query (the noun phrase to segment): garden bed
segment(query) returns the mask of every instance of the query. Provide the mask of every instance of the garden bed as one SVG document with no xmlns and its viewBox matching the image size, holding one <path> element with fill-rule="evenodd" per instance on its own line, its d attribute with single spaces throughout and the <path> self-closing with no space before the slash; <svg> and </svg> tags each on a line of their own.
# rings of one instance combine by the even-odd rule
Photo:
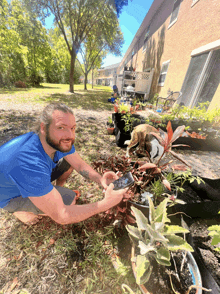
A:
<svg viewBox="0 0 220 294">
<path fill-rule="evenodd" d="M 48 291 L 55 292 L 65 291 L 69 293 L 76 292 L 91 291 L 88 285 L 82 288 L 87 280 L 89 285 L 93 285 L 92 291 L 98 293 L 120 293 L 120 285 L 114 286 L 115 278 L 111 272 L 110 276 L 103 265 L 103 260 L 99 260 L 107 250 L 103 251 L 100 245 L 95 237 L 100 236 L 96 232 L 100 227 L 100 219 L 90 228 L 94 235 L 88 237 L 83 234 L 89 231 L 84 223 L 66 226 L 58 226 L 48 218 L 44 218 L 34 227 L 28 228 L 16 221 L 13 216 L 7 215 L 7 219 L 1 216 L 2 233 L 7 234 L 7 238 L 2 239 L 1 249 L 0 253 L 5 257 L 9 250 L 12 258 L 4 268 L 1 287 L 7 282 L 11 285 L 14 277 L 18 277 L 20 288 L 25 287 L 30 292 L 36 291 L 37 288 L 40 294 Z M 117 147 L 113 136 L 106 136 L 105 122 L 110 112 L 96 111 L 92 112 L 79 109 L 75 109 L 77 121 L 77 126 L 76 145 L 81 155 L 89 163 L 100 155 L 123 154 L 123 150 Z M 192 219 L 193 223 L 189 224 L 192 237 L 198 248 L 203 248 L 205 267 L 209 268 L 215 278 L 219 280 L 219 255 L 214 252 L 214 248 L 211 244 L 211 237 L 208 236 L 207 228 L 210 224 L 219 223 L 217 216 L 215 218 L 208 220 L 200 218 L 198 219 Z M 9 110 L 1 112 L 1 131 L 0 135 L 2 144 L 8 140 L 27 131 L 27 128 L 32 126 L 36 116 L 31 113 L 22 112 L 23 109 L 14 104 L 13 110 L 10 105 Z M 191 151 L 189 155 L 193 168 L 200 174 L 200 163 L 202 167 L 203 176 L 215 179 L 219 177 L 218 165 L 220 161 L 219 155 L 213 152 L 211 157 L 209 152 L 197 152 Z M 83 199 L 87 202 L 93 201 L 97 193 L 97 189 L 96 185 L 88 185 L 74 174 L 67 185 L 76 188 L 80 188 Z M 131 247 L 128 237 L 125 232 L 117 234 L 117 241 L 120 255 L 126 257 L 130 264 L 130 248 L 126 251 L 123 246 Z M 87 249 L 86 259 L 87 264 L 80 260 L 78 268 L 74 268 L 74 263 L 73 259 L 77 259 L 73 249 L 75 245 L 79 251 Z M 44 251 L 50 240 L 55 240 L 54 244 Z M 182 150 L 178 154 L 185 156 L 188 151 Z M 195 168 L 195 157 L 199 160 L 198 168 Z M 36 260 L 40 259 L 40 263 L 36 262 L 33 256 L 36 250 Z M 32 271 L 30 274 L 30 268 L 26 267 L 28 264 L 32 264 Z M 134 283 L 129 285 L 136 293 Z M 92 274 L 93 269 L 97 270 L 95 278 Z M 90 128 L 94 135 L 90 139 Z M 79 184 L 86 186 L 85 192 Z M 94 265 L 91 261 L 91 256 L 94 256 Z M 95 245 L 99 245 L 99 250 L 95 249 Z M 113 222 L 106 222 L 109 227 Z M 76 243 L 79 238 L 83 243 Z M 30 107 L 30 109 L 36 110 L 36 107 Z M 16 241 L 16 246 L 10 246 Z M 78 282 L 77 278 L 81 279 L 83 275 L 83 279 Z M 108 246 L 104 243 L 103 249 Z M 112 280 L 107 278 L 112 275 Z M 23 251 L 23 257 L 19 255 Z M 51 280 L 47 277 L 55 277 Z M 219 294 L 220 292 L 213 292 L 212 293 Z M 10 100 L 14 101 L 15 97 Z M 81 256 L 79 253 L 79 260 Z"/>
</svg>

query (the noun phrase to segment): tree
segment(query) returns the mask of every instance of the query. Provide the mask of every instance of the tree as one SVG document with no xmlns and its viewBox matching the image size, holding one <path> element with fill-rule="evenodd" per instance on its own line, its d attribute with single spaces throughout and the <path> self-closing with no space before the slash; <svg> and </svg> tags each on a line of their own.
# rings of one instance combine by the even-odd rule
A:
<svg viewBox="0 0 220 294">
<path fill-rule="evenodd" d="M 26 4 L 30 7 L 31 10 L 36 12 L 43 22 L 47 16 L 51 14 L 54 16 L 54 20 L 62 33 L 68 49 L 69 53 L 71 57 L 70 66 L 70 92 L 74 92 L 74 80 L 73 76 L 75 67 L 75 63 L 77 54 L 81 46 L 88 36 L 92 35 L 93 28 L 99 24 L 106 25 L 108 28 L 110 21 L 116 17 L 115 9 L 114 11 L 111 1 L 107 0 L 31 0 L 33 1 L 26 0 Z"/>
<path fill-rule="evenodd" d="M 27 62 L 27 68 L 26 72 L 29 82 L 33 85 L 39 85 L 43 78 L 44 66 L 47 55 L 51 53 L 46 29 L 44 28 L 42 24 L 37 18 L 36 14 L 33 12 L 28 12 L 25 8 L 21 1 L 17 0 L 13 0 L 11 3 L 11 11 L 10 15 L 13 20 L 12 28 L 14 28 L 19 35 L 20 39 L 19 45 L 27 48 L 26 56 Z"/>
<path fill-rule="evenodd" d="M 22 50 L 24 53 L 25 49 L 19 46 L 20 39 L 19 35 L 13 27 L 13 20 L 10 16 L 10 4 L 5 0 L 0 1 L 0 85 L 2 86 L 11 84 L 13 81 L 14 66 L 13 64 L 14 60 L 21 61 L 22 64 Z M 20 67 L 19 75 L 22 77 L 23 73 L 23 69 Z"/>
<path fill-rule="evenodd" d="M 90 71 L 95 68 L 100 68 L 103 58 L 110 52 L 115 55 L 119 55 L 121 54 L 120 50 L 123 43 L 123 37 L 118 25 L 118 21 L 116 17 L 107 23 L 100 23 L 95 27 L 93 29 L 92 34 L 89 35 L 84 42 L 83 46 L 81 46 L 80 51 L 84 66 L 82 67 L 85 78 L 84 81 L 84 88 L 86 91 L 87 78 Z"/>
<path fill-rule="evenodd" d="M 61 33 L 60 32 L 59 28 L 55 27 L 56 28 L 51 28 L 48 33 L 50 48 L 51 46 L 51 54 L 47 59 L 45 65 L 45 74 L 47 82 L 54 83 L 69 83 L 70 61 L 70 56 L 66 46 L 65 41 Z M 80 75 L 82 75 L 82 71 L 79 63 L 77 62 L 75 67 L 74 76 L 74 83 L 78 83 Z"/>
<path fill-rule="evenodd" d="M 38 85 L 42 79 L 44 74 L 45 61 L 47 57 L 51 53 L 46 30 L 42 25 L 42 23 L 37 19 L 35 14 L 27 11 L 20 0 L 14 0 L 9 3 L 5 0 L 3 0 L 0 5 L 0 73 L 0 85 L 10 85 L 17 81 L 24 81 L 34 85 Z"/>
</svg>

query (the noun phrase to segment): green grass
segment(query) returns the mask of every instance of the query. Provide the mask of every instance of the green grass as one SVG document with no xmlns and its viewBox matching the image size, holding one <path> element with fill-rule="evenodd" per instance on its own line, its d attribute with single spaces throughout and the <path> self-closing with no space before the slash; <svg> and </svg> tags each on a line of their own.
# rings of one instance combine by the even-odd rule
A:
<svg viewBox="0 0 220 294">
<path fill-rule="evenodd" d="M 92 89 L 91 85 L 86 86 L 88 90 L 84 90 L 84 86 L 82 84 L 74 86 L 74 93 L 69 93 L 69 85 L 55 84 L 48 84 L 44 83 L 41 87 L 37 88 L 18 89 L 16 88 L 10 90 L 6 89 L 0 89 L 0 102 L 1 100 L 1 94 L 5 101 L 12 101 L 13 96 L 13 103 L 30 103 L 32 104 L 37 103 L 44 104 L 49 103 L 53 101 L 62 102 L 67 104 L 71 107 L 80 109 L 93 110 L 108 110 L 112 109 L 112 105 L 106 101 L 111 97 L 111 93 L 112 91 L 111 87 L 96 86 Z"/>
<path fill-rule="evenodd" d="M 113 267 L 111 256 L 113 249 L 125 234 L 115 229 L 111 220 L 107 219 L 105 213 L 97 215 L 81 223 L 63 226 L 55 223 L 45 216 L 36 226 L 27 227 L 6 211 L 0 210 L 0 294 L 12 293 L 26 294 L 45 293 L 52 294 L 56 293 L 61 294 L 96 294 L 100 293 L 107 294 L 120 294 L 125 293 L 122 289 L 122 285 L 126 284 L 137 294 L 141 293 L 135 282 L 130 263 L 130 251 L 117 270 Z M 88 91 L 83 91 L 83 85 L 75 86 L 75 94 L 68 93 L 68 85 L 43 84 L 42 88 L 9 91 L 1 90 L 0 102 L 8 100 L 17 103 L 45 104 L 52 101 L 64 102 L 74 108 L 86 110 L 93 110 L 94 114 L 103 110 L 113 110 L 112 105 L 106 101 L 110 97 L 111 87 L 96 87 L 92 89 L 88 85 Z M 81 116 L 77 123 L 75 147 L 84 160 L 91 165 L 93 161 L 98 159 L 102 156 L 119 155 L 124 155 L 125 151 L 115 145 L 115 137 L 107 134 L 105 121 L 91 120 L 87 117 Z M 36 116 L 20 111 L 2 111 L 0 116 L 1 126 L 0 141 L 18 135 L 27 131 L 27 126 L 31 127 Z M 79 203 L 83 204 L 97 201 L 103 197 L 102 189 L 95 183 L 89 183 L 74 171 L 65 186 L 71 189 L 78 189 L 81 194 Z"/>
</svg>

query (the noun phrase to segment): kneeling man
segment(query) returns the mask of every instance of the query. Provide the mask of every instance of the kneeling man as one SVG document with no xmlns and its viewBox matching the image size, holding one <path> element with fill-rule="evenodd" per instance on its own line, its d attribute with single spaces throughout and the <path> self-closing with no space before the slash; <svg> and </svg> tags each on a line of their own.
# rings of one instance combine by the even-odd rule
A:
<svg viewBox="0 0 220 294">
<path fill-rule="evenodd" d="M 76 122 L 73 112 L 69 107 L 61 103 L 52 103 L 45 107 L 40 117 L 37 131 L 27 133 L 11 140 L 0 147 L 0 207 L 12 213 L 21 221 L 28 224 L 32 224 L 38 221 L 38 215 L 46 215 L 52 218 L 56 222 L 60 224 L 68 224 L 80 222 L 98 213 L 103 212 L 116 205 L 122 200 L 123 196 L 127 189 L 117 191 L 113 191 L 114 185 L 110 183 L 119 177 L 113 172 L 108 172 L 101 176 L 83 160 L 76 151 L 74 146 Z M 73 170 L 74 169 L 87 179 L 94 181 L 105 189 L 105 196 L 102 200 L 95 203 L 80 205 L 75 205 L 75 193 L 67 188 L 62 187 Z M 56 180 L 56 186 L 51 185 L 54 180 Z"/>
</svg>

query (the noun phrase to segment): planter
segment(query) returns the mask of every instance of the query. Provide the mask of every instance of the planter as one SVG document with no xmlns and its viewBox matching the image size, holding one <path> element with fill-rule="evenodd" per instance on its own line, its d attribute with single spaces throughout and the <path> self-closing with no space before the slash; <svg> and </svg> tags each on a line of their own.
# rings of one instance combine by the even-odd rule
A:
<svg viewBox="0 0 220 294">
<path fill-rule="evenodd" d="M 182 193 L 179 192 L 177 198 L 182 200 L 186 202 L 186 204 L 176 204 L 167 208 L 168 214 L 172 214 L 183 213 L 187 215 L 192 218 L 199 218 L 208 219 L 219 215 L 220 207 L 220 179 L 209 179 L 201 177 L 204 182 L 199 184 L 195 181 L 191 183 L 189 182 L 185 183 L 184 187 L 185 191 Z M 145 205 L 129 200 L 128 203 L 134 206 L 143 212 L 147 218 L 149 214 L 149 206 Z"/>
<path fill-rule="evenodd" d="M 114 127 L 107 127 L 107 131 L 109 135 L 112 135 L 114 132 Z"/>
<path fill-rule="evenodd" d="M 186 252 L 188 253 L 186 254 L 189 271 L 192 277 L 193 285 L 194 285 L 198 288 L 195 288 L 196 294 L 202 294 L 202 282 L 200 272 L 196 262 L 193 256 L 190 252 Z M 143 294 L 157 294 L 157 289 L 155 289 L 155 292 L 149 292 L 145 285 L 139 285 L 139 287 Z M 134 261 L 132 261 L 132 267 L 135 278 L 136 278 L 136 265 Z M 135 255 L 135 248 L 136 247 L 132 246 L 131 255 L 131 259 L 134 259 Z"/>
<path fill-rule="evenodd" d="M 198 242 L 194 242 L 197 240 L 194 241 L 194 238 L 190 232 L 186 237 L 187 238 L 187 242 L 193 247 L 194 251 L 192 254 L 200 270 L 200 274 L 202 279 L 203 285 L 206 289 L 210 289 L 213 291 L 210 293 L 215 294 L 219 294 L 220 292 L 220 288 L 217 282 L 213 276 L 212 273 L 208 267 L 207 269 L 207 265 L 201 253 L 201 249 L 197 246 L 199 246 Z M 184 222 L 190 227 L 191 223 L 192 225 L 191 219 L 190 221 L 188 217 L 183 216 L 183 220 L 182 218 L 181 222 L 185 221 Z M 209 262 L 210 264 L 210 260 L 209 258 Z"/>
<path fill-rule="evenodd" d="M 124 116 L 120 113 L 113 113 L 112 116 L 112 120 L 114 121 L 115 129 L 116 143 L 118 147 L 126 148 L 128 146 L 123 143 L 127 140 L 130 140 L 131 138 L 130 130 L 126 132 L 124 128 L 125 128 L 125 123 L 123 119 L 122 121 L 122 116 Z M 131 118 L 134 119 L 138 119 L 132 123 L 133 128 L 141 123 L 145 123 L 145 118 L 141 116 L 138 114 L 131 114 Z"/>
</svg>

